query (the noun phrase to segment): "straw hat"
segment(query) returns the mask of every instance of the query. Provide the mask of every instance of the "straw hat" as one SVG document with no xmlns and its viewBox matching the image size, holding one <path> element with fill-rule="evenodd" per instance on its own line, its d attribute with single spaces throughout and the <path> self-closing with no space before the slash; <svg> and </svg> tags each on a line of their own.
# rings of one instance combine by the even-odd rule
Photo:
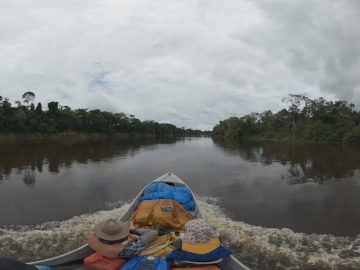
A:
<svg viewBox="0 0 360 270">
<path fill-rule="evenodd" d="M 129 233 L 129 222 L 118 221 L 114 219 L 108 219 L 104 221 L 99 223 L 100 224 L 95 225 L 95 235 L 99 238 L 109 241 L 115 241 L 123 239 L 127 237 Z"/>
</svg>

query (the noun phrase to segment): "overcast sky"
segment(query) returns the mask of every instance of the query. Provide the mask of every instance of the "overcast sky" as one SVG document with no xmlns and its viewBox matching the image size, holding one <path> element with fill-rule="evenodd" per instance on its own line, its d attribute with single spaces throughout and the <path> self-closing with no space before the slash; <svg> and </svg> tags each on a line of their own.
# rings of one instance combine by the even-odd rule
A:
<svg viewBox="0 0 360 270">
<path fill-rule="evenodd" d="M 284 107 L 280 99 L 290 93 L 303 93 L 312 98 L 344 99 L 360 105 L 360 1 L 333 0 L 263 1 L 248 0 L 104 0 L 100 1 L 82 0 L 40 1 L 0 0 L 0 95 L 9 97 L 11 102 L 19 100 L 25 91 L 34 91 L 38 100 L 45 104 L 50 101 L 58 101 L 73 108 L 99 108 L 103 110 L 133 114 L 142 120 L 149 119 L 191 128 L 210 129 L 221 120 L 233 115 L 237 116 L 269 109 L 276 111 Z"/>
</svg>

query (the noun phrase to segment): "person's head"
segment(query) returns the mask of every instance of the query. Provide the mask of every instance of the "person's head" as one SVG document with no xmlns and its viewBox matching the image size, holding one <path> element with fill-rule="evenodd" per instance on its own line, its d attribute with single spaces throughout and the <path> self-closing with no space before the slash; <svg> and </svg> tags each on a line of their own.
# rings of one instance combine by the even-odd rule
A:
<svg viewBox="0 0 360 270">
<path fill-rule="evenodd" d="M 95 234 L 99 239 L 101 241 L 104 243 L 109 244 L 113 244 L 121 242 L 127 239 L 129 232 L 129 222 L 118 221 L 114 219 L 108 219 L 104 221 L 99 223 L 100 224 L 95 225 Z"/>
</svg>

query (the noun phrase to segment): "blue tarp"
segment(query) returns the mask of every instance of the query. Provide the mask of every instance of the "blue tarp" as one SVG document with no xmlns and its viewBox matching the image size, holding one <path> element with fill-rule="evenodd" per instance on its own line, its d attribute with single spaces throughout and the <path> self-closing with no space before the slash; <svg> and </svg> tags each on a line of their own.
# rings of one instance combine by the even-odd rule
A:
<svg viewBox="0 0 360 270">
<path fill-rule="evenodd" d="M 166 199 L 170 199 L 175 200 L 179 203 L 186 209 L 190 211 L 195 211 L 195 204 L 190 190 L 186 187 L 179 187 L 171 186 L 163 182 L 154 182 L 144 189 L 144 194 L 141 200 L 147 200 Z"/>
<path fill-rule="evenodd" d="M 168 270 L 171 268 L 170 267 L 169 263 L 165 260 L 159 257 L 147 256 L 137 256 L 132 258 L 128 261 L 120 268 L 118 269 L 125 270 Z"/>
</svg>

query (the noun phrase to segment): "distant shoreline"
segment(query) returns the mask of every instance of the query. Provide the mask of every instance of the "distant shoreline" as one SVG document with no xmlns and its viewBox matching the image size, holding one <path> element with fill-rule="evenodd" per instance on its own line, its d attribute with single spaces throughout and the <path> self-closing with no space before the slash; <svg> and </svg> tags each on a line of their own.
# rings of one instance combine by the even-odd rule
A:
<svg viewBox="0 0 360 270">
<path fill-rule="evenodd" d="M 215 135 L 211 136 L 214 140 L 221 141 L 228 143 L 272 143 L 293 144 L 313 144 L 324 145 L 328 144 L 333 145 L 353 145 L 360 144 L 360 143 L 354 142 L 335 141 L 327 140 L 321 140 L 317 141 L 307 140 L 296 138 L 285 137 L 283 138 L 264 138 L 254 137 L 238 139 L 232 138 L 226 138 L 219 136 L 213 136 Z"/>
<path fill-rule="evenodd" d="M 360 111 L 356 109 L 355 105 L 344 100 L 328 101 L 321 97 L 317 99 L 311 99 L 302 95 L 290 94 L 281 100 L 288 105 L 288 108 L 275 112 L 268 110 L 261 113 L 253 113 L 239 117 L 233 117 L 220 121 L 213 129 L 212 136 L 223 138 L 226 140 L 247 141 L 265 141 L 315 143 L 356 144 L 360 144 Z"/>
<path fill-rule="evenodd" d="M 146 138 L 150 139 L 155 138 L 170 138 L 193 137 L 203 137 L 206 135 L 196 136 L 191 136 L 171 134 L 167 134 L 158 136 L 149 134 L 131 133 L 122 133 L 110 134 L 96 133 L 74 132 L 63 132 L 61 133 L 46 134 L 38 133 L 0 133 L 0 143 L 8 142 L 12 142 L 32 140 L 68 140 L 73 142 L 80 141 L 96 140 L 109 138 L 114 139 L 137 139 Z"/>
<path fill-rule="evenodd" d="M 22 94 L 23 102 L 15 101 L 16 107 L 12 105 L 8 98 L 0 96 L 0 132 L 7 134 L 29 134 L 36 137 L 43 136 L 37 134 L 59 134 L 77 132 L 80 134 L 102 134 L 106 135 L 115 134 L 129 134 L 128 136 L 144 135 L 157 136 L 188 136 L 209 135 L 209 132 L 182 127 L 178 127 L 173 124 L 148 120 L 141 121 L 133 115 L 128 115 L 122 112 L 116 112 L 102 111 L 99 109 L 92 109 L 82 108 L 74 110 L 67 106 L 60 105 L 59 102 L 52 101 L 47 104 L 47 110 L 43 110 L 43 105 L 39 102 L 35 106 L 35 93 L 29 91 Z M 6 135 L 6 137 L 12 137 L 12 135 Z"/>
</svg>

